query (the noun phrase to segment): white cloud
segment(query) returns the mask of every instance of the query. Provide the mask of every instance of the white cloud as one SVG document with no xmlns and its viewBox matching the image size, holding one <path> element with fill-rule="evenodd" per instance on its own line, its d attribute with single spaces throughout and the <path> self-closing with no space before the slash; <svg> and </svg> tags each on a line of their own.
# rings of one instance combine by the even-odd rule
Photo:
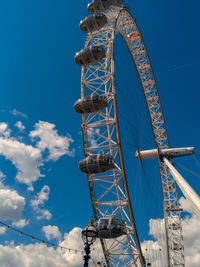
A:
<svg viewBox="0 0 200 267">
<path fill-rule="evenodd" d="M 9 246 L 4 246 L 0 245 L 0 258 L 1 266 L 4 267 L 11 267 L 15 266 L 26 267 L 60 267 L 71 267 L 75 265 L 67 265 L 67 262 L 61 251 L 54 250 L 54 249 L 46 246 L 42 244 L 36 244 L 24 245 L 14 246 L 14 244 L 10 244 Z M 80 267 L 82 265 L 80 265 L 76 267 Z"/>
<path fill-rule="evenodd" d="M 12 191 L 8 189 L 0 189 L 0 220 L 19 220 L 21 217 L 21 215 L 25 205 L 25 201 L 24 197 L 20 196 L 16 191 Z"/>
<path fill-rule="evenodd" d="M 6 177 L 6 176 L 0 169 L 0 189 L 5 189 L 6 188 L 4 184 L 3 183 L 3 182 Z"/>
<path fill-rule="evenodd" d="M 25 129 L 25 127 L 21 121 L 17 121 L 14 125 L 16 127 L 21 131 L 24 131 Z"/>
<path fill-rule="evenodd" d="M 11 131 L 8 126 L 8 124 L 4 122 L 0 122 L 0 136 L 7 138 L 10 137 Z"/>
<path fill-rule="evenodd" d="M 73 251 L 69 251 L 64 249 L 48 247 L 43 244 L 37 244 L 39 243 L 34 244 L 15 246 L 14 242 L 12 242 L 6 246 L 0 245 L 0 261 L 2 267 L 11 267 L 15 266 L 26 267 L 60 267 L 83 267 L 83 256 L 81 252 L 76 253 Z M 74 228 L 72 231 L 65 235 L 65 239 L 58 244 L 61 246 L 65 246 L 65 247 L 79 250 L 83 250 L 83 244 L 81 240 L 81 228 Z M 94 260 L 94 252 L 92 249 L 91 255 Z"/>
<path fill-rule="evenodd" d="M 92 132 L 88 130 L 87 133 L 88 141 L 90 145 L 90 146 L 95 147 L 97 144 L 97 139 L 99 138 L 98 133 L 99 135 L 100 130 L 101 129 L 97 128 L 95 129 L 95 133 Z"/>
<path fill-rule="evenodd" d="M 42 176 L 40 172 L 39 167 L 42 166 L 42 160 L 40 150 L 31 146 L 32 145 L 25 145 L 25 144 L 13 139 L 4 138 L 0 137 L 0 155 L 4 156 L 12 162 L 18 170 L 18 172 L 16 178 L 20 183 L 23 183 L 28 185 L 30 190 L 32 189 L 32 183 L 39 179 L 39 177 L 43 177 Z"/>
<path fill-rule="evenodd" d="M 184 240 L 184 244 L 185 262 L 187 267 L 199 267 L 200 257 L 200 220 L 193 212 L 192 208 L 189 203 L 185 198 L 181 198 L 180 201 L 181 206 L 185 211 L 189 213 L 186 217 L 182 219 L 183 235 Z M 149 223 L 150 229 L 149 234 L 154 237 L 156 241 L 146 241 L 142 243 L 142 247 L 146 258 L 151 258 L 152 266 L 165 266 L 166 260 L 166 255 L 162 255 L 164 254 L 159 251 L 165 252 L 166 248 L 165 244 L 164 225 L 164 220 L 159 219 L 155 220 L 151 219 Z M 153 255 L 153 259 L 152 256 L 150 256 Z"/>
<path fill-rule="evenodd" d="M 4 234 L 7 230 L 7 228 L 5 227 L 0 227 L 0 235 Z"/>
<path fill-rule="evenodd" d="M 83 251 L 83 243 L 81 239 L 81 235 L 82 229 L 77 227 L 76 227 L 64 235 L 64 240 L 58 244 L 62 247 L 74 249 L 74 250 L 69 250 L 57 248 L 48 247 L 44 244 L 38 243 L 26 245 L 22 245 L 16 246 L 13 241 L 4 246 L 0 244 L 0 261 L 2 267 L 12 267 L 14 266 L 27 267 L 83 267 L 83 255 L 81 251 Z M 101 246 L 99 241 L 96 241 L 92 248 L 91 253 L 92 259 L 96 262 L 102 260 L 102 251 Z M 75 253 L 75 250 L 80 250 L 80 252 Z M 89 262 L 92 263 L 92 261 Z"/>
<path fill-rule="evenodd" d="M 12 225 L 18 227 L 18 228 L 22 228 L 30 223 L 28 222 L 30 221 L 24 220 L 26 219 L 23 219 L 16 221 L 12 223 Z"/>
<path fill-rule="evenodd" d="M 56 239 L 60 240 L 61 238 L 61 234 L 57 226 L 53 226 L 49 225 L 48 226 L 44 226 L 42 227 L 42 231 L 44 232 L 47 239 L 50 240 L 55 238 Z"/>
<path fill-rule="evenodd" d="M 13 109 L 11 112 L 12 115 L 16 116 L 20 116 L 24 118 L 28 119 L 28 117 L 25 113 L 17 111 L 16 109 Z"/>
<path fill-rule="evenodd" d="M 73 150 L 70 150 L 70 145 L 73 141 L 73 139 L 69 136 L 59 136 L 56 129 L 55 130 L 55 125 L 47 122 L 42 121 L 38 121 L 40 122 L 35 124 L 35 130 L 31 131 L 30 135 L 34 140 L 38 138 L 41 139 L 37 142 L 37 146 L 40 150 L 41 151 L 45 151 L 46 149 L 49 151 L 48 160 L 58 160 L 61 156 L 66 155 L 73 156 L 74 152 Z"/>
<path fill-rule="evenodd" d="M 6 177 L 6 176 L 0 169 L 0 180 L 7 178 Z"/>
<path fill-rule="evenodd" d="M 28 145 L 11 137 L 11 131 L 8 126 L 8 124 L 4 122 L 0 123 L 0 155 L 3 155 L 7 159 L 11 161 L 13 165 L 17 168 L 17 173 L 16 178 L 18 182 L 23 183 L 27 185 L 29 190 L 33 190 L 33 183 L 43 176 L 40 172 L 40 167 L 44 165 L 43 162 L 47 159 L 44 159 L 45 155 L 44 151 L 48 150 L 48 155 L 47 160 L 58 160 L 61 156 L 65 155 L 73 156 L 74 151 L 70 150 L 70 146 L 73 141 L 70 136 L 59 136 L 56 129 L 55 130 L 55 125 L 47 122 L 39 121 L 40 122 L 35 124 L 35 130 L 30 132 L 30 135 L 34 140 L 38 138 L 37 143 L 36 142 L 37 147 L 33 147 L 32 145 Z M 19 121 L 14 125 L 21 130 L 25 129 L 21 121 Z M 13 114 L 18 114 L 15 109 Z M 46 216 L 49 216 L 48 212 L 46 212 Z"/>
<path fill-rule="evenodd" d="M 182 209 L 183 207 L 184 211 L 190 212 L 190 216 L 186 216 L 183 222 L 184 243 L 185 249 L 185 256 L 186 266 L 195 267 L 199 267 L 200 259 L 200 220 L 193 212 L 192 208 L 189 203 L 186 199 L 182 197 L 180 201 Z"/>
<path fill-rule="evenodd" d="M 181 197 L 180 202 L 180 206 L 184 211 L 189 213 L 192 214 L 194 213 L 194 211 L 189 201 L 183 197 Z"/>
<path fill-rule="evenodd" d="M 167 260 L 166 249 L 166 243 L 165 230 L 164 219 L 150 219 L 149 224 L 149 235 L 155 239 L 156 241 L 149 240 L 145 241 L 142 243 L 142 247 L 144 254 L 145 258 L 153 265 L 151 266 L 160 266 L 167 267 L 166 264 Z"/>
<path fill-rule="evenodd" d="M 149 241 L 144 241 L 141 245 L 142 250 L 147 264 L 150 263 L 152 267 L 158 266 L 161 267 L 167 267 L 165 257 L 163 254 L 164 252 L 163 248 L 157 241 L 147 240 Z"/>
<path fill-rule="evenodd" d="M 37 195 L 35 199 L 31 201 L 31 205 L 38 215 L 39 214 L 36 219 L 45 219 L 49 220 L 52 218 L 52 214 L 47 210 L 40 207 L 43 207 L 46 200 L 47 202 L 49 198 L 50 189 L 49 186 L 45 185 Z"/>
<path fill-rule="evenodd" d="M 61 246 L 65 246 L 63 247 L 71 248 L 79 250 L 83 250 L 84 246 L 82 239 L 82 229 L 77 227 L 74 227 L 70 232 L 65 234 L 64 236 L 64 240 L 58 244 Z M 65 251 L 64 256 L 65 257 L 67 261 L 67 265 L 65 266 L 76 267 L 83 266 L 83 256 L 79 253 L 75 254 L 68 251 Z M 98 262 L 105 258 L 104 257 L 102 251 L 101 245 L 99 240 L 97 239 L 92 247 L 91 252 L 91 256 L 93 260 L 93 261 Z M 110 244 L 114 241 L 110 240 Z"/>
</svg>

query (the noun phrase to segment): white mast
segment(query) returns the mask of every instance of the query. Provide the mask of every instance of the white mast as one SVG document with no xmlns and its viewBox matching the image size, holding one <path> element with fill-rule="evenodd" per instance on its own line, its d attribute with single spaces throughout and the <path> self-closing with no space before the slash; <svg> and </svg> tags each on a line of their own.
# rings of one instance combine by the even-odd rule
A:
<svg viewBox="0 0 200 267">
<path fill-rule="evenodd" d="M 177 183 L 179 187 L 185 196 L 189 201 L 190 202 L 193 209 L 196 215 L 200 218 L 200 199 L 199 197 L 193 189 L 181 175 L 174 167 L 166 157 L 163 157 L 163 161 L 164 161 L 173 177 Z"/>
</svg>

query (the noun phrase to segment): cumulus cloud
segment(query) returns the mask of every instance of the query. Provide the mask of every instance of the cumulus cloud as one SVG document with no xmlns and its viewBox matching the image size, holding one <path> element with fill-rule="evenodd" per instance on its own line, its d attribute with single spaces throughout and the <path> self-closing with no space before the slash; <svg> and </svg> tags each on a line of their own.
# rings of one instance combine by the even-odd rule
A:
<svg viewBox="0 0 200 267">
<path fill-rule="evenodd" d="M 4 182 L 4 181 L 6 177 L 6 176 L 0 169 L 0 189 L 5 189 L 6 188 L 3 182 Z"/>
<path fill-rule="evenodd" d="M 48 226 L 44 226 L 42 227 L 42 231 L 44 232 L 47 239 L 49 240 L 53 239 L 57 239 L 60 240 L 61 238 L 61 234 L 57 226 L 53 226 L 49 225 Z"/>
<path fill-rule="evenodd" d="M 7 123 L 3 122 L 1 122 L 0 125 L 0 136 L 7 138 L 10 137 L 11 131 L 9 128 Z"/>
<path fill-rule="evenodd" d="M 47 245 L 35 243 L 37 244 L 22 245 L 16 246 L 13 242 L 5 246 L 0 245 L 0 258 L 1 266 L 8 267 L 18 266 L 23 267 L 34 267 L 38 266 L 43 267 L 83 267 L 83 257 L 82 253 L 67 250 L 58 248 L 47 247 Z M 83 243 L 81 240 L 81 235 L 82 229 L 77 227 L 64 235 L 64 239 L 58 244 L 64 247 L 83 251 Z M 102 251 L 98 249 L 100 248 L 100 244 L 97 240 L 94 246 L 92 247 L 96 249 L 91 251 L 91 256 L 94 261 L 99 261 L 102 257 Z"/>
<path fill-rule="evenodd" d="M 29 221 L 25 220 L 26 219 L 22 219 L 17 221 L 16 221 L 12 223 L 12 225 L 18 227 L 18 228 L 22 228 L 29 224 Z"/>
<path fill-rule="evenodd" d="M 82 229 L 78 227 L 74 227 L 70 232 L 65 234 L 64 236 L 64 240 L 58 244 L 61 246 L 65 246 L 63 247 L 71 248 L 79 250 L 83 250 L 83 244 L 81 234 L 82 236 Z M 67 261 L 67 265 L 66 266 L 74 267 L 78 267 L 83 266 L 83 262 L 82 255 L 79 253 L 75 254 L 68 251 L 65 251 L 64 256 L 65 257 Z M 100 241 L 97 239 L 94 244 L 91 251 L 91 256 L 94 262 L 96 262 L 100 261 L 104 258 L 101 246 Z M 112 243 L 112 239 L 110 242 Z"/>
<path fill-rule="evenodd" d="M 14 125 L 16 127 L 21 131 L 24 131 L 25 129 L 25 127 L 21 121 L 17 121 Z"/>
<path fill-rule="evenodd" d="M 40 171 L 40 167 L 43 166 L 45 161 L 52 160 L 57 161 L 61 156 L 66 155 L 73 156 L 74 150 L 70 150 L 70 146 L 73 140 L 70 136 L 59 136 L 56 129 L 55 130 L 55 125 L 44 121 L 38 121 L 40 122 L 35 124 L 35 130 L 31 131 L 30 134 L 31 138 L 36 141 L 36 147 L 29 145 L 25 144 L 11 136 L 11 131 L 9 128 L 7 123 L 3 122 L 0 123 L 0 155 L 4 156 L 6 159 L 10 160 L 17 170 L 16 178 L 18 182 L 23 183 L 27 185 L 29 190 L 33 190 L 33 183 L 43 176 Z M 15 125 L 21 132 L 25 128 L 21 121 L 18 121 Z M 14 115 L 19 113 L 14 109 Z M 48 152 L 47 160 L 45 158 L 46 152 Z"/>
<path fill-rule="evenodd" d="M 20 196 L 16 191 L 7 189 L 0 189 L 0 220 L 17 220 L 21 219 L 21 215 L 25 205 L 25 201 L 24 197 Z"/>
<path fill-rule="evenodd" d="M 0 235 L 4 234 L 7 230 L 7 228 L 5 227 L 0 227 Z"/>
<path fill-rule="evenodd" d="M 0 137 L 0 155 L 6 156 L 5 157 L 5 158 L 10 160 L 15 166 L 17 168 L 18 172 L 16 176 L 16 179 L 21 183 L 27 184 L 29 187 L 29 189 L 32 189 L 32 183 L 36 181 L 40 177 L 42 176 L 40 172 L 39 167 L 42 166 L 42 160 L 40 150 L 30 145 L 25 145 L 25 144 L 13 139 L 9 138 L 4 138 Z"/>
<path fill-rule="evenodd" d="M 156 241 L 150 240 L 144 241 L 141 246 L 144 254 L 145 260 L 146 258 L 147 263 L 151 263 L 152 266 L 161 266 L 166 267 L 167 258 L 166 251 L 166 245 L 165 228 L 164 219 L 150 219 L 149 224 L 149 235 Z"/>
<path fill-rule="evenodd" d="M 65 257 L 62 254 L 62 252 L 53 249 L 42 244 L 38 244 L 22 245 L 16 246 L 13 244 L 11 244 L 7 246 L 0 245 L 0 258 L 1 266 L 4 267 L 11 267 L 15 266 L 26 267 L 34 267 L 38 266 L 43 267 L 71 267 L 75 265 L 68 265 L 67 266 Z"/>
<path fill-rule="evenodd" d="M 36 213 L 40 215 L 37 216 L 37 219 L 45 219 L 50 220 L 52 217 L 52 215 L 48 210 L 44 209 L 43 208 L 45 202 L 48 201 L 49 197 L 50 190 L 49 186 L 45 185 L 37 195 L 34 200 L 31 200 L 31 205 Z"/>
<path fill-rule="evenodd" d="M 200 220 L 193 212 L 192 208 L 190 204 L 183 196 L 180 200 L 181 207 L 188 213 L 182 220 L 183 234 L 184 242 L 184 246 L 185 260 L 186 266 L 193 267 L 199 267 L 200 257 L 200 233 L 199 235 L 200 227 Z M 142 250 L 143 248 L 145 258 L 149 259 L 153 266 L 165 266 L 166 260 L 166 256 L 165 252 L 166 248 L 165 243 L 165 237 L 164 220 L 159 219 L 155 220 L 151 219 L 149 223 L 150 230 L 149 233 L 156 241 L 144 241 L 142 244 Z"/>
<path fill-rule="evenodd" d="M 193 210 L 189 203 L 186 199 L 182 197 L 180 201 L 181 205 L 182 208 L 190 214 L 188 217 L 188 215 L 184 218 L 183 223 L 184 242 L 185 250 L 185 256 L 186 266 L 195 267 L 199 267 L 200 257 L 200 220 L 193 212 Z"/>
<path fill-rule="evenodd" d="M 38 121 L 40 122 L 35 124 L 35 130 L 31 131 L 30 133 L 30 137 L 32 137 L 34 141 L 35 140 L 39 139 L 39 141 L 37 141 L 37 146 L 40 151 L 44 151 L 48 149 L 49 153 L 47 160 L 58 160 L 61 156 L 66 155 L 73 156 L 74 152 L 73 150 L 70 150 L 70 145 L 73 141 L 73 140 L 69 135 L 67 136 L 59 136 L 56 129 L 55 130 L 55 125 L 48 122 L 40 121 Z"/>
</svg>

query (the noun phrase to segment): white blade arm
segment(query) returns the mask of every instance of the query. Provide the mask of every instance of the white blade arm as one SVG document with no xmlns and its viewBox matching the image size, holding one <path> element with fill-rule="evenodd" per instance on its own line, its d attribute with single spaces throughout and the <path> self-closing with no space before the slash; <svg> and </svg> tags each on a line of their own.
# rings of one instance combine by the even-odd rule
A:
<svg viewBox="0 0 200 267">
<path fill-rule="evenodd" d="M 189 201 L 190 202 L 193 209 L 196 215 L 200 218 L 200 199 L 198 195 L 196 193 L 192 188 L 181 175 L 174 167 L 167 158 L 163 157 L 163 160 L 172 175 L 177 183 L 179 187 L 185 196 Z"/>
</svg>

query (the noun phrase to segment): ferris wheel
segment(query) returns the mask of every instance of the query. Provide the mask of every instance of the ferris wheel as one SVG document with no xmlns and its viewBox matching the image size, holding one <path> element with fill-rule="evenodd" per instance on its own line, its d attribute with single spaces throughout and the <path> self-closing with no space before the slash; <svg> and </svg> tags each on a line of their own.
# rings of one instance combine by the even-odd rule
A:
<svg viewBox="0 0 200 267">
<path fill-rule="evenodd" d="M 126 174 L 120 134 L 119 117 L 119 109 L 117 103 L 117 99 L 114 46 L 117 34 L 121 36 L 131 55 L 143 90 L 143 94 L 151 123 L 155 146 L 150 150 L 136 152 L 136 157 L 140 160 L 151 158 L 158 158 L 163 194 L 165 228 L 166 236 L 166 267 L 184 267 L 184 257 L 183 236 L 181 222 L 181 210 L 178 197 L 176 183 L 180 187 L 187 197 L 192 199 L 197 210 L 200 203 L 197 196 L 195 200 L 189 195 L 183 179 L 173 167 L 172 162 L 173 157 L 193 154 L 193 148 L 170 148 L 162 109 L 156 83 L 149 58 L 142 37 L 135 20 L 130 13 L 128 6 L 121 6 L 123 0 L 96 0 L 87 5 L 90 15 L 80 22 L 80 29 L 87 34 L 84 49 L 77 53 L 75 57 L 75 62 L 82 67 L 81 78 L 81 97 L 74 105 L 75 111 L 82 115 L 82 129 L 85 158 L 79 162 L 79 169 L 87 174 L 90 193 L 96 226 L 107 266 L 133 266 L 137 267 L 156 266 L 145 259 L 141 246 L 132 207 Z"/>
</svg>

